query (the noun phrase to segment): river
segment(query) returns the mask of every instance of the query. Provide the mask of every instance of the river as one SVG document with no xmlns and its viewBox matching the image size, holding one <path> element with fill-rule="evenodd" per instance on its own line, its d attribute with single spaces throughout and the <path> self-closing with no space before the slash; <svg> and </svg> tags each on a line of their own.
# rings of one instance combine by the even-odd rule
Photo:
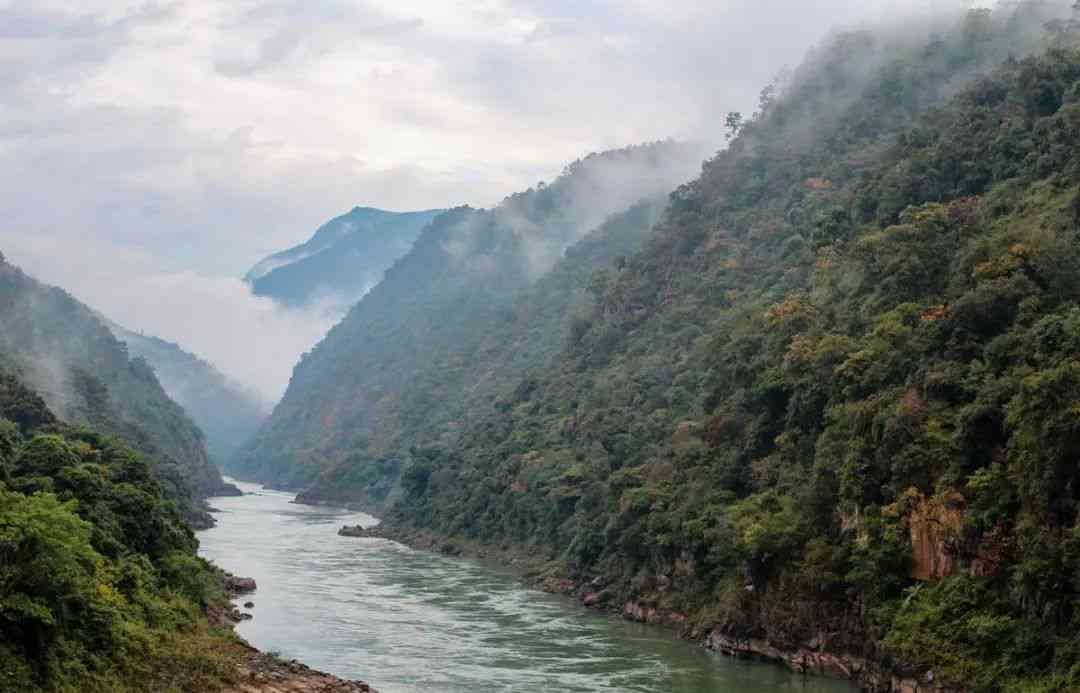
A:
<svg viewBox="0 0 1080 693">
<path fill-rule="evenodd" d="M 734 659 L 711 653 L 677 638 L 667 629 L 636 624 L 587 610 L 571 600 L 525 588 L 513 575 L 495 566 L 418 551 L 381 539 L 339 537 L 335 532 L 342 524 L 372 526 L 378 520 L 362 513 L 292 503 L 293 495 L 239 482 L 245 496 L 212 499 L 218 526 L 200 533 L 201 555 L 236 575 L 255 577 L 259 591 L 238 601 L 254 601 L 253 619 L 239 623 L 238 632 L 255 646 L 339 676 L 365 680 L 383 693 L 596 692 L 691 693 L 760 693 L 786 691 L 805 693 L 849 693 L 854 689 L 844 682 L 801 676 L 770 663 Z"/>
</svg>

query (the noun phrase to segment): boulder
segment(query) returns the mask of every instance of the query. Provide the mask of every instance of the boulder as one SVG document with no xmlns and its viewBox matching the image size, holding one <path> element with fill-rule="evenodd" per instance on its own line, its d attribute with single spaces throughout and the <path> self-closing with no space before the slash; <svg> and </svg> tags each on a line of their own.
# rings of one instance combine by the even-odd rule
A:
<svg viewBox="0 0 1080 693">
<path fill-rule="evenodd" d="M 255 591 L 257 587 L 255 580 L 253 578 L 228 575 L 225 579 L 224 587 L 227 593 L 231 595 L 235 595 L 247 593 Z"/>
<path fill-rule="evenodd" d="M 348 526 L 347 525 L 342 527 L 337 531 L 340 536 L 353 537 L 366 537 L 371 536 L 369 532 L 362 525 Z"/>
</svg>

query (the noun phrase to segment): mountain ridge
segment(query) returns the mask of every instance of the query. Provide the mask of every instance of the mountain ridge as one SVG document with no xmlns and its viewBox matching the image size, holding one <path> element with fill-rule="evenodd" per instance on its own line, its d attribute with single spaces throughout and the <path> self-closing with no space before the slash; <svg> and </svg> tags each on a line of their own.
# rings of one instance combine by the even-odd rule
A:
<svg viewBox="0 0 1080 693">
<path fill-rule="evenodd" d="M 301 306 L 328 300 L 345 309 L 379 281 L 384 271 L 396 260 L 407 252 L 423 227 L 442 211 L 392 212 L 371 207 L 358 207 L 321 225 L 308 241 L 264 258 L 245 274 L 244 280 L 256 295 L 269 297 L 286 305 Z"/>
<path fill-rule="evenodd" d="M 179 496 L 187 493 L 194 509 L 197 498 L 234 491 L 209 459 L 203 434 L 183 409 L 167 395 L 146 360 L 132 356 L 95 312 L 61 289 L 41 283 L 5 260 L 0 262 L 0 360 L 0 365 L 16 373 L 44 397 L 50 408 L 66 421 L 87 425 L 119 437 L 156 461 L 155 468 Z M 204 513 L 193 519 L 201 525 L 211 520 Z"/>
<path fill-rule="evenodd" d="M 118 339 L 126 344 L 131 354 L 144 359 L 152 366 L 158 379 L 169 396 L 181 406 L 204 433 L 210 458 L 219 467 L 234 455 L 237 449 L 253 435 L 267 414 L 267 409 L 253 392 L 249 392 L 241 385 L 231 381 L 209 362 L 185 350 L 179 345 L 160 338 L 131 331 L 111 321 L 106 322 Z"/>
<path fill-rule="evenodd" d="M 492 211 L 461 207 L 440 215 L 427 227 L 408 254 L 387 271 L 382 282 L 356 304 L 339 324 L 297 365 L 285 396 L 251 445 L 229 469 L 238 475 L 291 486 L 306 484 L 343 456 L 336 451 L 366 450 L 380 460 L 402 445 L 402 433 L 411 426 L 409 407 L 398 406 L 400 397 L 430 397 L 413 385 L 434 379 L 446 386 L 473 371 L 471 360 L 483 329 L 513 315 L 513 297 L 555 264 L 567 249 L 608 218 L 694 174 L 700 167 L 700 145 L 661 142 L 591 155 L 571 164 L 556 181 L 508 197 Z"/>
</svg>

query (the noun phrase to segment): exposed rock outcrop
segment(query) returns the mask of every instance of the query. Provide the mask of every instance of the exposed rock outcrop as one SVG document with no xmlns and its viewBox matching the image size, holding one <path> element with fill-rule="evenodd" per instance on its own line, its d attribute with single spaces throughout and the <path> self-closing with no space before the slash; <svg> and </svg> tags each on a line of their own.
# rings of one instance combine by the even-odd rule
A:
<svg viewBox="0 0 1080 693">
<path fill-rule="evenodd" d="M 932 670 L 918 675 L 902 676 L 887 670 L 876 663 L 856 656 L 831 653 L 808 647 L 790 648 L 780 648 L 766 640 L 754 638 L 736 638 L 714 630 L 705 639 L 703 643 L 708 649 L 734 656 L 755 656 L 783 662 L 797 671 L 848 679 L 857 683 L 862 689 L 871 693 L 960 693 L 955 689 L 936 684 Z"/>
<path fill-rule="evenodd" d="M 338 530 L 338 534 L 341 536 L 352 537 L 370 537 L 375 535 L 369 530 L 360 525 L 351 526 L 345 525 Z"/>
<path fill-rule="evenodd" d="M 253 592 L 257 589 L 257 585 L 254 579 L 249 577 L 239 577 L 231 575 L 226 575 L 224 579 L 224 588 L 227 594 L 232 597 Z"/>
</svg>

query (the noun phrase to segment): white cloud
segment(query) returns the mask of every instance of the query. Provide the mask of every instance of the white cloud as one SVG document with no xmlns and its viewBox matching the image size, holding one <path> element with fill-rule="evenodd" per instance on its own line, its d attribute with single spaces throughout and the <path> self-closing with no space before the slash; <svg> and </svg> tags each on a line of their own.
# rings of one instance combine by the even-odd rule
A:
<svg viewBox="0 0 1080 693">
<path fill-rule="evenodd" d="M 582 0 L 195 0 L 147 2 L 143 0 L 0 0 L 0 213 L 5 221 L 0 248 L 46 281 L 63 286 L 127 326 L 179 341 L 270 396 L 279 391 L 295 357 L 321 334 L 323 322 L 281 314 L 245 294 L 235 280 L 259 258 L 305 239 L 319 224 L 357 204 L 404 210 L 470 203 L 482 207 L 558 173 L 564 164 L 587 152 L 667 137 L 716 137 L 726 109 L 751 110 L 758 90 L 781 66 L 792 64 L 831 27 L 930 3 L 893 0 L 758 1 Z"/>
<path fill-rule="evenodd" d="M 44 234 L 4 237 L 20 249 L 17 254 L 8 253 L 8 260 L 34 275 L 49 277 L 54 274 L 66 278 L 62 287 L 128 329 L 170 340 L 211 361 L 215 366 L 259 395 L 268 406 L 274 404 L 284 392 L 294 363 L 323 336 L 335 320 L 333 313 L 318 305 L 305 310 L 283 308 L 269 299 L 253 296 L 240 279 L 228 276 L 203 274 L 195 271 L 158 272 L 152 255 L 117 244 L 86 239 L 75 248 L 66 247 L 67 240 Z"/>
</svg>

